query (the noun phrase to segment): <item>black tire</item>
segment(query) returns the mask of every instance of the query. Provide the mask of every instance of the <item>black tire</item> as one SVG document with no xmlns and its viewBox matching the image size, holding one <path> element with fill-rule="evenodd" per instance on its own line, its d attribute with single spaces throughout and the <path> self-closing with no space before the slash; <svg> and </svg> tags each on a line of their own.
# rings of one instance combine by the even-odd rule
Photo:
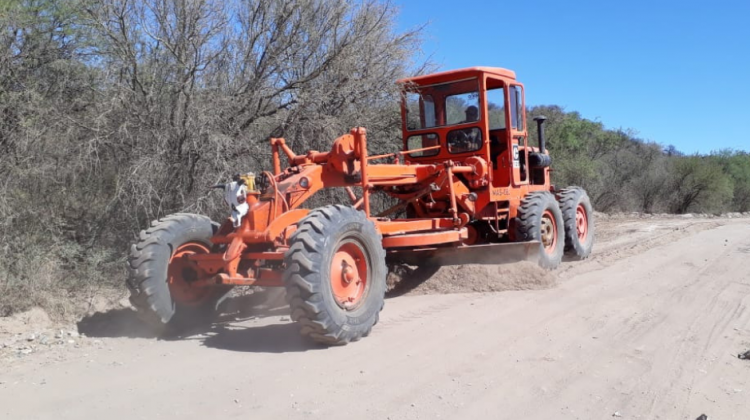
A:
<svg viewBox="0 0 750 420">
<path fill-rule="evenodd" d="M 593 210 L 590 200 L 585 190 L 580 187 L 569 187 L 562 190 L 557 193 L 557 198 L 560 204 L 564 222 L 565 232 L 565 251 L 566 259 L 575 260 L 582 260 L 588 257 L 593 249 L 595 229 L 594 223 Z M 584 214 L 586 229 L 582 239 L 579 234 L 577 213 L 579 207 Z"/>
<path fill-rule="evenodd" d="M 387 271 L 381 235 L 376 231 L 374 223 L 367 219 L 364 213 L 348 206 L 336 205 L 317 209 L 309 213 L 298 225 L 298 229 L 290 239 L 290 247 L 285 256 L 284 280 L 293 320 L 301 326 L 301 334 L 321 343 L 329 345 L 342 345 L 368 335 L 377 322 L 384 303 Z M 366 260 L 367 274 L 365 284 L 355 307 L 345 308 L 334 295 L 331 272 L 335 254 L 345 246 L 356 247 Z"/>
<path fill-rule="evenodd" d="M 175 302 L 167 282 L 168 266 L 174 251 L 184 244 L 191 243 L 199 243 L 210 249 L 211 245 L 209 239 L 219 227 L 205 216 L 190 214 L 173 214 L 152 222 L 148 229 L 141 231 L 138 243 L 132 245 L 128 261 L 129 276 L 126 283 L 131 293 L 130 301 L 137 310 L 140 318 L 152 327 L 157 335 L 177 333 L 189 327 L 202 322 L 210 322 L 210 317 L 216 309 L 221 299 L 226 296 L 231 287 L 212 288 L 208 289 L 206 297 L 197 304 L 188 305 Z"/>
<path fill-rule="evenodd" d="M 536 191 L 528 194 L 522 201 L 518 209 L 518 214 L 514 224 L 515 230 L 515 241 L 540 241 L 540 255 L 538 263 L 542 268 L 553 269 L 559 266 L 563 255 L 564 245 L 564 231 L 562 214 L 557 201 L 551 193 L 544 191 Z M 542 231 L 543 227 L 550 230 L 548 234 L 554 236 L 547 246 L 543 243 Z M 551 217 L 544 217 L 546 213 L 551 214 Z"/>
</svg>

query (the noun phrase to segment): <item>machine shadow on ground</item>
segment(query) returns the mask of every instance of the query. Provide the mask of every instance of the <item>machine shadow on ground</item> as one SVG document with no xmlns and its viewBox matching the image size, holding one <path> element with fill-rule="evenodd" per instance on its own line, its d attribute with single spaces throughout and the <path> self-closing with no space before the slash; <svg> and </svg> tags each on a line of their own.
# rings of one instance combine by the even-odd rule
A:
<svg viewBox="0 0 750 420">
<path fill-rule="evenodd" d="M 298 324 L 291 322 L 258 326 L 250 326 L 226 324 L 214 324 L 211 329 L 199 337 L 196 337 L 205 347 L 238 352 L 274 353 L 304 352 L 310 350 L 325 349 L 326 347 L 300 335 Z"/>
<path fill-rule="evenodd" d="M 284 291 L 280 289 L 269 289 L 259 293 L 229 297 L 220 305 L 220 314 L 212 319 L 194 319 L 189 329 L 159 335 L 139 318 L 134 310 L 130 308 L 115 309 L 86 316 L 77 322 L 78 331 L 88 337 L 97 338 L 140 338 L 166 340 L 199 340 L 205 347 L 242 352 L 268 352 L 272 353 L 295 352 L 326 348 L 301 336 L 297 324 L 290 321 L 272 324 L 250 325 L 250 321 L 273 317 L 289 317 L 289 308 L 284 299 Z M 389 290 L 386 294 L 386 298 L 398 297 L 406 294 L 427 280 L 437 271 L 438 267 L 424 267 L 420 268 L 402 267 L 393 282 L 389 281 Z"/>
<path fill-rule="evenodd" d="M 78 332 L 89 337 L 108 338 L 157 338 L 165 340 L 179 340 L 206 333 L 212 330 L 217 326 L 239 323 L 251 319 L 288 315 L 288 307 L 283 300 L 283 294 L 278 291 L 265 291 L 261 293 L 227 297 L 219 306 L 219 313 L 212 318 L 197 318 L 190 321 L 190 328 L 184 328 L 179 331 L 168 331 L 164 334 L 157 334 L 152 327 L 143 322 L 138 316 L 135 310 L 128 308 L 113 309 L 88 315 L 77 322 Z"/>
</svg>

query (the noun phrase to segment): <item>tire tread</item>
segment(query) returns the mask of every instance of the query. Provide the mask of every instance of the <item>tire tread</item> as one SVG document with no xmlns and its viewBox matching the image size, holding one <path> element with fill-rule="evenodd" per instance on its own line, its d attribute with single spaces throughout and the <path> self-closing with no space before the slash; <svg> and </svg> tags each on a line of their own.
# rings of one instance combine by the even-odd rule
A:
<svg viewBox="0 0 750 420">
<path fill-rule="evenodd" d="M 378 319 L 378 312 L 383 307 L 385 287 L 383 278 L 383 287 L 371 287 L 370 292 L 380 294 L 372 297 L 378 300 L 378 309 L 361 325 L 338 325 L 333 319 L 323 294 L 327 292 L 322 283 L 328 279 L 322 279 L 320 273 L 325 257 L 326 241 L 338 228 L 351 221 L 356 221 L 362 224 L 364 235 L 375 238 L 378 244 L 382 243 L 382 237 L 376 230 L 374 224 L 365 217 L 363 213 L 351 207 L 340 205 L 321 207 L 313 211 L 300 222 L 297 229 L 290 239 L 291 245 L 285 256 L 286 269 L 284 275 L 288 299 L 291 309 L 292 319 L 300 325 L 300 333 L 318 342 L 328 345 L 342 345 L 368 335 Z M 370 258 L 374 273 L 383 273 L 383 277 L 387 271 L 385 264 L 385 250 L 380 246 L 376 246 Z M 380 279 L 371 278 L 370 281 L 376 282 Z"/>
</svg>

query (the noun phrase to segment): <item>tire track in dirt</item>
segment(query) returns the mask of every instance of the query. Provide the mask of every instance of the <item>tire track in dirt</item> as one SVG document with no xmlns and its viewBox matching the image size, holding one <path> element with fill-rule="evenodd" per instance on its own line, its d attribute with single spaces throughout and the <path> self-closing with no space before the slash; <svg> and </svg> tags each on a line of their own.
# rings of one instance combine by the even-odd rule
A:
<svg viewBox="0 0 750 420">
<path fill-rule="evenodd" d="M 634 238 L 627 238 L 627 235 L 638 232 L 635 228 L 618 235 L 611 233 L 621 227 L 617 224 L 613 225 L 609 223 L 599 229 L 610 235 L 614 235 L 615 239 L 626 237 L 625 241 L 609 240 L 601 244 L 595 244 L 592 255 L 589 259 L 571 264 L 563 264 L 557 273 L 560 278 L 568 278 L 588 272 L 606 268 L 615 262 L 635 255 L 642 254 L 650 250 L 696 234 L 703 231 L 717 228 L 723 226 L 726 222 L 710 221 L 702 221 L 698 222 L 691 222 L 674 226 L 667 226 L 671 231 L 654 235 L 645 235 L 646 231 L 642 231 Z"/>
<path fill-rule="evenodd" d="M 743 301 L 736 302 L 736 297 L 750 285 L 727 280 L 739 269 L 738 247 L 735 241 L 723 245 L 727 248 L 709 258 L 703 258 L 692 249 L 688 254 L 676 255 L 665 265 L 674 269 L 672 276 L 681 279 L 677 282 L 661 282 L 657 292 L 645 297 L 641 305 L 651 303 L 645 314 L 638 317 L 647 321 L 628 327 L 629 321 L 614 337 L 623 342 L 633 342 L 648 341 L 648 335 L 671 334 L 678 330 L 680 335 L 671 339 L 680 343 L 677 349 L 665 356 L 658 355 L 651 365 L 662 373 L 656 376 L 656 382 L 649 385 L 645 394 L 651 395 L 648 413 L 648 417 L 661 415 L 665 406 L 679 407 L 683 419 L 693 414 L 689 409 L 700 366 L 708 360 L 711 352 L 716 353 L 715 344 L 726 332 L 730 324 L 744 310 Z M 681 389 L 669 388 L 669 383 L 688 383 Z M 682 328 L 676 323 L 676 319 L 682 321 L 689 319 L 688 327 Z M 653 317 L 653 311 L 662 311 L 661 316 Z M 745 236 L 740 242 L 746 243 L 750 236 Z M 666 313 L 663 308 L 674 308 Z M 721 282 L 713 281 L 720 277 Z"/>
<path fill-rule="evenodd" d="M 712 418 L 750 419 L 746 396 L 749 386 L 747 362 L 736 358 L 737 350 L 750 345 L 750 274 L 745 265 L 750 247 L 750 228 L 746 225 L 724 226 L 735 221 L 641 220 L 603 223 L 601 245 L 589 261 L 562 264 L 562 280 L 554 288 L 520 291 L 443 294 L 408 293 L 387 299 L 381 320 L 369 337 L 346 347 L 320 348 L 303 341 L 285 315 L 215 325 L 210 331 L 174 341 L 119 337 L 102 339 L 103 349 L 80 350 L 87 355 L 44 367 L 30 361 L 0 375 L 0 417 L 16 419 L 138 418 L 191 419 L 252 417 L 257 418 L 326 419 L 503 418 L 543 419 L 560 418 L 611 418 L 616 411 L 625 419 L 693 419 L 704 412 Z M 454 271 L 449 281 L 461 281 L 465 273 L 487 276 L 488 271 Z M 513 268 L 506 276 L 524 276 L 522 268 Z"/>
</svg>

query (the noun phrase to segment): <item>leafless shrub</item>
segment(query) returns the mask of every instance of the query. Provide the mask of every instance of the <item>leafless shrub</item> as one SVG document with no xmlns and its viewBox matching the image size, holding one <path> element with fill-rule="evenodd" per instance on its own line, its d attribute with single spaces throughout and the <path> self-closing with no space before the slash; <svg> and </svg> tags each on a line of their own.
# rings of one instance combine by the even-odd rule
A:
<svg viewBox="0 0 750 420">
<path fill-rule="evenodd" d="M 395 27 L 396 7 L 385 1 L 311 0 L 220 1 L 216 0 L 126 0 L 53 2 L 46 0 L 27 0 L 0 7 L 0 202 L 0 291 L 0 313 L 8 313 L 34 305 L 53 306 L 54 297 L 83 293 L 96 285 L 122 283 L 122 264 L 128 245 L 149 220 L 180 210 L 225 216 L 221 200 L 207 191 L 207 187 L 237 172 L 270 169 L 269 136 L 284 136 L 299 153 L 309 149 L 328 150 L 334 139 L 356 125 L 368 127 L 371 152 L 397 149 L 399 142 L 396 79 L 421 70 L 422 64 L 415 62 L 420 45 L 420 28 L 400 33 Z M 312 205 L 345 199 L 341 194 L 326 191 Z"/>
</svg>

